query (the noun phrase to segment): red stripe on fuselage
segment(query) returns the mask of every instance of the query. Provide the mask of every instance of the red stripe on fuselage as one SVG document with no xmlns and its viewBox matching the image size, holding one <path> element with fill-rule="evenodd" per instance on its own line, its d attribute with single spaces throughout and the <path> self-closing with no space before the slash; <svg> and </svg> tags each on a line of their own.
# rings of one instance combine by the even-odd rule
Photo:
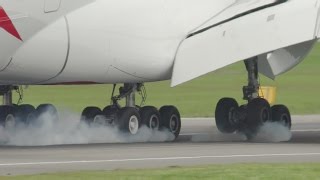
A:
<svg viewBox="0 0 320 180">
<path fill-rule="evenodd" d="M 20 35 L 12 22 L 3 8 L 3 7 L 0 6 L 0 28 L 2 28 L 10 34 L 18 39 L 22 41 L 22 39 Z"/>
<path fill-rule="evenodd" d="M 80 81 L 76 82 L 63 82 L 59 83 L 45 84 L 41 84 L 44 85 L 89 85 L 100 84 L 100 83 L 88 81 Z"/>
</svg>

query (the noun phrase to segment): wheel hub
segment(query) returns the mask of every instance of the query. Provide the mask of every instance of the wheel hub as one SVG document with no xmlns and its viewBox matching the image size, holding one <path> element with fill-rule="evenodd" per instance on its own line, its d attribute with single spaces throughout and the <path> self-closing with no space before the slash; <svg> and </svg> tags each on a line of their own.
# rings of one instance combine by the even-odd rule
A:
<svg viewBox="0 0 320 180">
<path fill-rule="evenodd" d="M 135 116 L 131 116 L 129 122 L 129 129 L 130 133 L 134 135 L 135 134 L 137 134 L 139 127 L 139 122 L 138 118 L 134 115 Z"/>
<path fill-rule="evenodd" d="M 5 127 L 10 128 L 14 128 L 16 123 L 15 121 L 15 117 L 11 114 L 10 114 L 6 116 L 5 123 Z"/>
<path fill-rule="evenodd" d="M 94 124 L 99 125 L 105 126 L 108 125 L 107 120 L 103 115 L 98 115 L 94 117 L 93 122 Z"/>
<path fill-rule="evenodd" d="M 267 122 L 270 118 L 270 114 L 267 108 L 263 108 L 261 112 L 261 119 L 263 122 Z"/>
<path fill-rule="evenodd" d="M 178 117 L 175 115 L 173 115 L 170 120 L 170 128 L 172 132 L 176 132 L 179 124 L 178 123 Z"/>
<path fill-rule="evenodd" d="M 236 108 L 231 108 L 229 111 L 228 116 L 228 120 L 231 125 L 236 125 L 238 121 L 236 117 Z"/>
<path fill-rule="evenodd" d="M 155 115 L 153 115 L 152 117 L 151 115 L 149 127 L 152 129 L 159 129 L 159 118 Z"/>
<path fill-rule="evenodd" d="M 281 117 L 281 122 L 283 125 L 287 125 L 288 124 L 289 118 L 286 114 L 282 114 Z"/>
</svg>

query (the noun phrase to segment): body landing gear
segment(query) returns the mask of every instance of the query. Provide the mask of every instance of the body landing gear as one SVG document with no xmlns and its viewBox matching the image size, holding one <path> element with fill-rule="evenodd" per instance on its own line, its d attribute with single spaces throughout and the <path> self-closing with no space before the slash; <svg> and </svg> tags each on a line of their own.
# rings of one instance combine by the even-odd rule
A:
<svg viewBox="0 0 320 180">
<path fill-rule="evenodd" d="M 217 105 L 215 113 L 216 121 L 216 125 L 220 132 L 225 133 L 232 133 L 239 132 L 244 134 L 249 140 L 254 138 L 257 134 L 260 128 L 264 123 L 269 122 L 278 122 L 290 129 L 291 127 L 291 116 L 289 111 L 287 107 L 283 105 L 276 105 L 271 107 L 268 101 L 260 97 L 259 96 L 258 66 L 257 58 L 256 57 L 249 59 L 245 60 L 246 68 L 248 72 L 248 86 L 243 87 L 244 100 L 248 100 L 247 104 L 239 106 L 236 100 L 232 98 L 224 98 L 219 101 Z"/>
<path fill-rule="evenodd" d="M 179 136 L 181 125 L 181 120 L 179 112 L 174 106 L 163 106 L 159 111 L 156 107 L 150 106 L 140 107 L 136 105 L 135 100 L 135 93 L 138 92 L 143 95 L 142 99 L 145 99 L 145 96 L 143 84 L 124 84 L 124 86 L 119 88 L 119 96 L 114 96 L 115 88 L 116 86 L 114 85 L 112 96 L 111 98 L 112 104 L 107 106 L 102 110 L 96 107 L 88 107 L 83 110 L 81 120 L 86 123 L 90 125 L 98 125 L 96 124 L 114 126 L 118 127 L 120 131 L 133 135 L 137 135 L 141 126 L 146 126 L 152 130 L 156 130 L 167 129 L 177 138 Z M 118 101 L 122 99 L 126 99 L 126 103 L 125 107 L 121 107 L 118 102 Z"/>
<path fill-rule="evenodd" d="M 59 119 L 58 118 L 58 113 L 56 109 L 53 105 L 49 104 L 42 104 L 40 105 L 36 108 L 33 106 L 29 104 L 24 104 L 16 105 L 18 104 L 13 104 L 12 99 L 12 91 L 16 91 L 20 94 L 20 99 L 22 99 L 22 91 L 19 86 L 5 85 L 0 85 L 0 95 L 3 96 L 3 103 L 0 107 L 0 126 L 7 128 L 14 128 L 18 125 L 26 125 L 26 126 L 30 124 L 36 125 L 40 125 L 40 127 L 43 123 L 40 117 L 46 113 L 46 117 L 48 117 L 53 120 Z"/>
</svg>

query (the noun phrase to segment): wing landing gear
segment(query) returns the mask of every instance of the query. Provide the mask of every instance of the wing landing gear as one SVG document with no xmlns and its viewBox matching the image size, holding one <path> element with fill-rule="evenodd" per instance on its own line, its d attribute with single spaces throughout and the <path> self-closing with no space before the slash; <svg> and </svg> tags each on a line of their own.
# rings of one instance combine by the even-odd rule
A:
<svg viewBox="0 0 320 180">
<path fill-rule="evenodd" d="M 248 74 L 248 85 L 243 87 L 243 99 L 248 101 L 248 103 L 244 105 L 239 106 L 236 100 L 232 98 L 224 98 L 219 101 L 217 105 L 215 113 L 216 121 L 216 125 L 220 132 L 225 133 L 232 133 L 239 132 L 244 134 L 247 138 L 249 140 L 253 139 L 257 134 L 260 128 L 264 123 L 269 122 L 278 122 L 291 129 L 291 116 L 289 111 L 287 107 L 283 105 L 276 105 L 271 107 L 268 101 L 259 96 L 259 91 L 260 83 L 259 85 L 258 62 L 257 57 L 253 57 L 255 58 L 248 59 L 244 61 Z"/>
</svg>

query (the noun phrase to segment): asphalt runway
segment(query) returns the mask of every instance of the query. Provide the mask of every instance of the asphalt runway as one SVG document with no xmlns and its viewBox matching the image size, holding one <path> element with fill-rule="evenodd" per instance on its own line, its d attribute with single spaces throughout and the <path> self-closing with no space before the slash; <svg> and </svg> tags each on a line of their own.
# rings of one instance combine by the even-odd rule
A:
<svg viewBox="0 0 320 180">
<path fill-rule="evenodd" d="M 320 116 L 293 116 L 292 139 L 288 142 L 275 143 L 255 141 L 251 142 L 247 142 L 240 135 L 222 135 L 218 133 L 212 119 L 184 119 L 181 134 L 177 142 L 169 143 L 143 143 L 121 144 L 101 144 L 79 145 L 71 145 L 36 147 L 18 147 L 0 146 L 0 175 L 11 175 L 32 174 L 62 172 L 89 170 L 112 170 L 125 169 L 158 168 L 176 166 L 187 166 L 217 164 L 238 163 L 287 163 L 310 162 L 320 162 Z"/>
</svg>

